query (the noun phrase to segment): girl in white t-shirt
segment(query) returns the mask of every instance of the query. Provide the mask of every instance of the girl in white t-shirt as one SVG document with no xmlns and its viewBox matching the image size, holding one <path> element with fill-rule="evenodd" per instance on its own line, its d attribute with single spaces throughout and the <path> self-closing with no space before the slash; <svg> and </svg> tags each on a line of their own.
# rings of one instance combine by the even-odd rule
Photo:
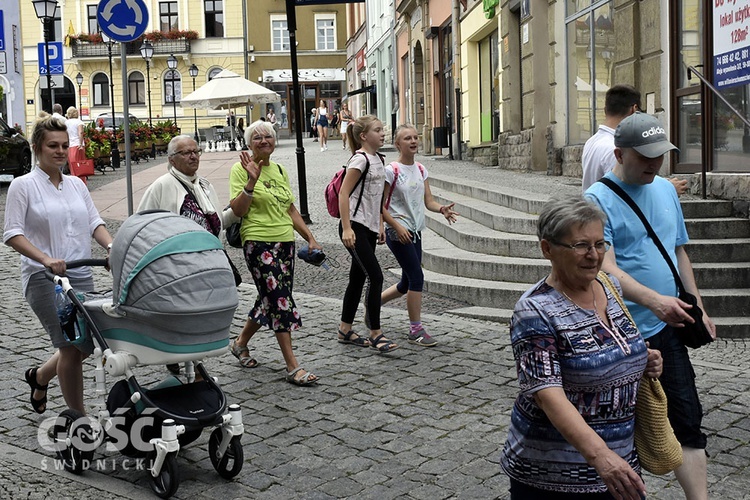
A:
<svg viewBox="0 0 750 500">
<path fill-rule="evenodd" d="M 385 185 L 384 198 L 386 202 L 383 218 L 386 224 L 386 243 L 396 258 L 402 269 L 401 281 L 383 292 L 381 296 L 382 304 L 406 294 L 410 326 L 408 337 L 410 343 L 428 347 L 436 345 L 437 341 L 426 332 L 421 322 L 422 293 L 424 278 L 421 264 L 422 254 L 421 233 L 425 227 L 425 208 L 433 212 L 440 212 L 449 223 L 455 222 L 459 214 L 453 210 L 454 204 L 442 205 L 435 201 L 429 186 L 427 170 L 419 163 L 414 161 L 418 148 L 418 132 L 413 126 L 408 124 L 397 127 L 395 138 L 395 145 L 400 154 L 398 160 L 385 167 Z"/>
<path fill-rule="evenodd" d="M 339 194 L 339 208 L 341 216 L 339 236 L 352 257 L 349 280 L 343 300 L 338 336 L 338 342 L 363 347 L 371 346 L 381 353 L 391 352 L 400 346 L 383 336 L 380 325 L 380 313 L 383 273 L 375 255 L 376 244 L 382 244 L 385 238 L 382 221 L 382 197 L 385 179 L 384 168 L 384 157 L 377 152 L 383 144 L 385 136 L 382 123 L 374 116 L 368 115 L 360 118 L 348 127 L 347 132 L 354 153 L 348 162 L 345 176 Z M 352 326 L 366 281 L 368 286 L 365 304 L 370 317 L 365 322 L 370 331 L 368 339 L 353 332 Z"/>
</svg>

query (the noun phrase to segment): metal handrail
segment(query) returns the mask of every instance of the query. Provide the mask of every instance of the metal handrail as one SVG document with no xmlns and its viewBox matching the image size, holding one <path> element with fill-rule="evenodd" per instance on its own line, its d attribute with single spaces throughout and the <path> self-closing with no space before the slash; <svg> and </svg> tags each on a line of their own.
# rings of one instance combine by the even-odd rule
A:
<svg viewBox="0 0 750 500">
<path fill-rule="evenodd" d="M 687 75 L 689 81 L 691 73 L 696 75 L 702 83 L 718 97 L 736 116 L 742 120 L 744 124 L 750 128 L 750 120 L 741 114 L 741 112 L 731 105 L 727 99 L 720 93 L 718 89 L 711 84 L 694 66 L 686 66 L 688 71 Z"/>
<path fill-rule="evenodd" d="M 693 66 L 688 66 L 683 61 L 683 65 L 687 68 L 687 77 L 690 81 L 692 73 L 693 74 L 698 77 L 704 89 L 708 89 L 724 103 L 731 112 L 735 115 L 750 129 L 750 121 L 727 100 L 712 83 Z M 707 198 L 706 190 L 707 178 L 706 166 L 705 161 L 702 161 L 701 170 L 701 180 L 702 198 L 705 199 Z M 706 147 L 705 141 L 703 141 L 702 148 Z"/>
</svg>

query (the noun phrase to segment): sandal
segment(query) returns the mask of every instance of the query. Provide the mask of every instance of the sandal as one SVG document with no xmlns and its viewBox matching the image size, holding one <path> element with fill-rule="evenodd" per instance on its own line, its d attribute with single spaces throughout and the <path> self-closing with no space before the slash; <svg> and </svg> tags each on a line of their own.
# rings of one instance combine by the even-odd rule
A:
<svg viewBox="0 0 750 500">
<path fill-rule="evenodd" d="M 229 347 L 230 351 L 239 361 L 242 367 L 249 368 L 254 368 L 258 366 L 258 362 L 253 358 L 249 355 L 249 349 L 247 346 L 241 347 L 237 346 L 236 339 L 232 341 Z"/>
<path fill-rule="evenodd" d="M 307 372 L 303 375 L 299 377 L 294 376 L 304 368 L 300 366 L 289 372 L 287 372 L 286 381 L 292 384 L 299 386 L 310 386 L 315 384 L 318 382 L 319 378 L 310 372 Z M 311 377 L 316 377 L 314 378 L 311 381 Z"/>
<path fill-rule="evenodd" d="M 46 408 L 47 397 L 46 392 L 48 388 L 48 385 L 41 386 L 37 381 L 37 367 L 28 369 L 25 373 L 25 379 L 31 390 L 30 401 L 32 406 L 36 413 L 41 414 L 45 412 Z M 40 399 L 34 399 L 34 393 L 36 390 L 45 391 L 45 395 Z"/>
<path fill-rule="evenodd" d="M 370 343 L 371 347 L 377 350 L 381 353 L 388 353 L 398 348 L 399 346 L 390 340 L 386 339 L 383 334 L 370 339 Z"/>
<path fill-rule="evenodd" d="M 360 336 L 351 330 L 347 333 L 343 333 L 339 328 L 338 333 L 338 342 L 344 344 L 350 344 L 355 345 L 361 347 L 367 347 L 371 345 L 369 339 Z M 356 336 L 353 338 L 351 337 Z"/>
</svg>

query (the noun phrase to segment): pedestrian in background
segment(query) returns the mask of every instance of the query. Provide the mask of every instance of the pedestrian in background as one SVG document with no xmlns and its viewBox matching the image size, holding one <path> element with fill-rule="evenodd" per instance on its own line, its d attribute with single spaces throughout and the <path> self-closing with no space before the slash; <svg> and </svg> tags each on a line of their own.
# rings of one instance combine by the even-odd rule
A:
<svg viewBox="0 0 750 500">
<path fill-rule="evenodd" d="M 422 294 L 424 279 L 422 268 L 422 232 L 425 228 L 425 209 L 442 214 L 449 223 L 455 222 L 459 214 L 453 210 L 454 204 L 442 205 L 434 199 L 430 189 L 427 169 L 415 160 L 419 142 L 418 132 L 414 126 L 406 124 L 398 127 L 395 134 L 395 145 L 399 153 L 399 158 L 385 167 L 385 190 L 386 210 L 382 213 L 385 223 L 386 243 L 398 262 L 402 270 L 400 281 L 382 292 L 381 299 L 382 305 L 406 294 L 410 326 L 408 336 L 409 343 L 429 347 L 437 345 L 437 341 L 425 331 L 421 321 Z"/>
<path fill-rule="evenodd" d="M 240 153 L 240 162 L 234 164 L 230 172 L 230 207 L 242 220 L 240 230 L 244 255 L 258 292 L 258 297 L 239 336 L 230 344 L 230 351 L 240 362 L 243 367 L 251 368 L 257 366 L 257 361 L 250 356 L 248 342 L 263 324 L 274 332 L 286 365 L 286 380 L 294 385 L 307 386 L 319 382 L 317 376 L 301 367 L 293 352 L 291 332 L 300 328 L 302 324 L 293 296 L 295 245 L 295 231 L 307 241 L 310 249 L 322 250 L 294 204 L 294 197 L 286 169 L 271 160 L 276 144 L 275 130 L 268 121 L 256 121 L 247 128 L 245 138 L 253 154 L 246 152 Z"/>
<path fill-rule="evenodd" d="M 78 108 L 72 106 L 67 109 L 66 114 L 67 118 L 65 122 L 69 138 L 68 157 L 68 165 L 70 166 L 74 162 L 86 161 L 85 146 L 83 134 L 84 124 L 79 118 Z"/>
<path fill-rule="evenodd" d="M 385 135 L 382 124 L 375 116 L 367 115 L 355 121 L 346 131 L 354 153 L 348 162 L 344 179 L 339 194 L 339 207 L 341 218 L 339 225 L 339 235 L 352 258 L 348 282 L 343 301 L 338 336 L 338 342 L 364 347 L 370 346 L 382 353 L 389 353 L 400 346 L 383 335 L 380 324 L 381 295 L 383 282 L 383 274 L 375 254 L 376 244 L 384 244 L 385 238 L 381 213 L 385 180 L 384 156 L 378 153 L 378 149 L 383 146 Z M 366 325 L 369 329 L 369 340 L 352 331 L 353 323 L 365 283 L 367 283 L 366 300 Z"/>
<path fill-rule="evenodd" d="M 344 101 L 340 114 L 340 131 L 342 139 L 342 149 L 347 150 L 347 128 L 353 121 L 353 117 L 348 107 L 348 103 Z"/>
<path fill-rule="evenodd" d="M 327 150 L 327 142 L 329 125 L 327 103 L 321 98 L 319 107 L 315 109 L 315 123 L 317 127 L 318 136 L 322 152 Z"/>
<path fill-rule="evenodd" d="M 94 290 L 93 275 L 90 266 L 66 270 L 66 262 L 91 258 L 91 238 L 108 251 L 111 247 L 112 239 L 96 209 L 86 186 L 78 177 L 62 174 L 62 168 L 67 160 L 69 139 L 65 122 L 52 116 L 36 121 L 31 137 L 31 142 L 38 164 L 31 172 L 15 179 L 8 188 L 5 212 L 3 242 L 21 254 L 21 284 L 24 296 L 50 338 L 56 351 L 42 366 L 28 369 L 23 376 L 31 389 L 30 402 L 37 414 L 46 410 L 48 384 L 56 375 L 59 379 L 60 389 L 68 407 L 84 414 L 82 362 L 93 352 L 94 344 L 89 336 L 83 343 L 74 346 L 64 336 L 55 304 L 55 284 L 45 276 L 44 271 L 67 276 L 75 289 L 84 292 Z"/>
</svg>

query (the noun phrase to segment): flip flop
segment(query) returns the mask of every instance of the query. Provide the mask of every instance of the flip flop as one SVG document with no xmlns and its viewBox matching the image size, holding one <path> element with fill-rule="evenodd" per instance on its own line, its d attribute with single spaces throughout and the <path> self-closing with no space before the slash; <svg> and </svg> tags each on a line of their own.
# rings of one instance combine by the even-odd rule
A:
<svg viewBox="0 0 750 500">
<path fill-rule="evenodd" d="M 36 377 L 38 368 L 31 368 L 26 371 L 24 376 L 27 383 L 31 387 L 30 401 L 32 406 L 36 413 L 41 414 L 45 412 L 47 400 L 46 392 L 48 388 L 48 385 L 41 386 L 37 381 L 37 377 Z M 34 390 L 45 391 L 45 395 L 40 399 L 34 399 Z"/>
<path fill-rule="evenodd" d="M 248 346 L 240 347 L 236 345 L 236 340 L 233 340 L 229 347 L 230 352 L 238 359 L 241 365 L 246 368 L 254 368 L 258 366 L 258 361 L 251 357 L 250 358 Z"/>
</svg>

